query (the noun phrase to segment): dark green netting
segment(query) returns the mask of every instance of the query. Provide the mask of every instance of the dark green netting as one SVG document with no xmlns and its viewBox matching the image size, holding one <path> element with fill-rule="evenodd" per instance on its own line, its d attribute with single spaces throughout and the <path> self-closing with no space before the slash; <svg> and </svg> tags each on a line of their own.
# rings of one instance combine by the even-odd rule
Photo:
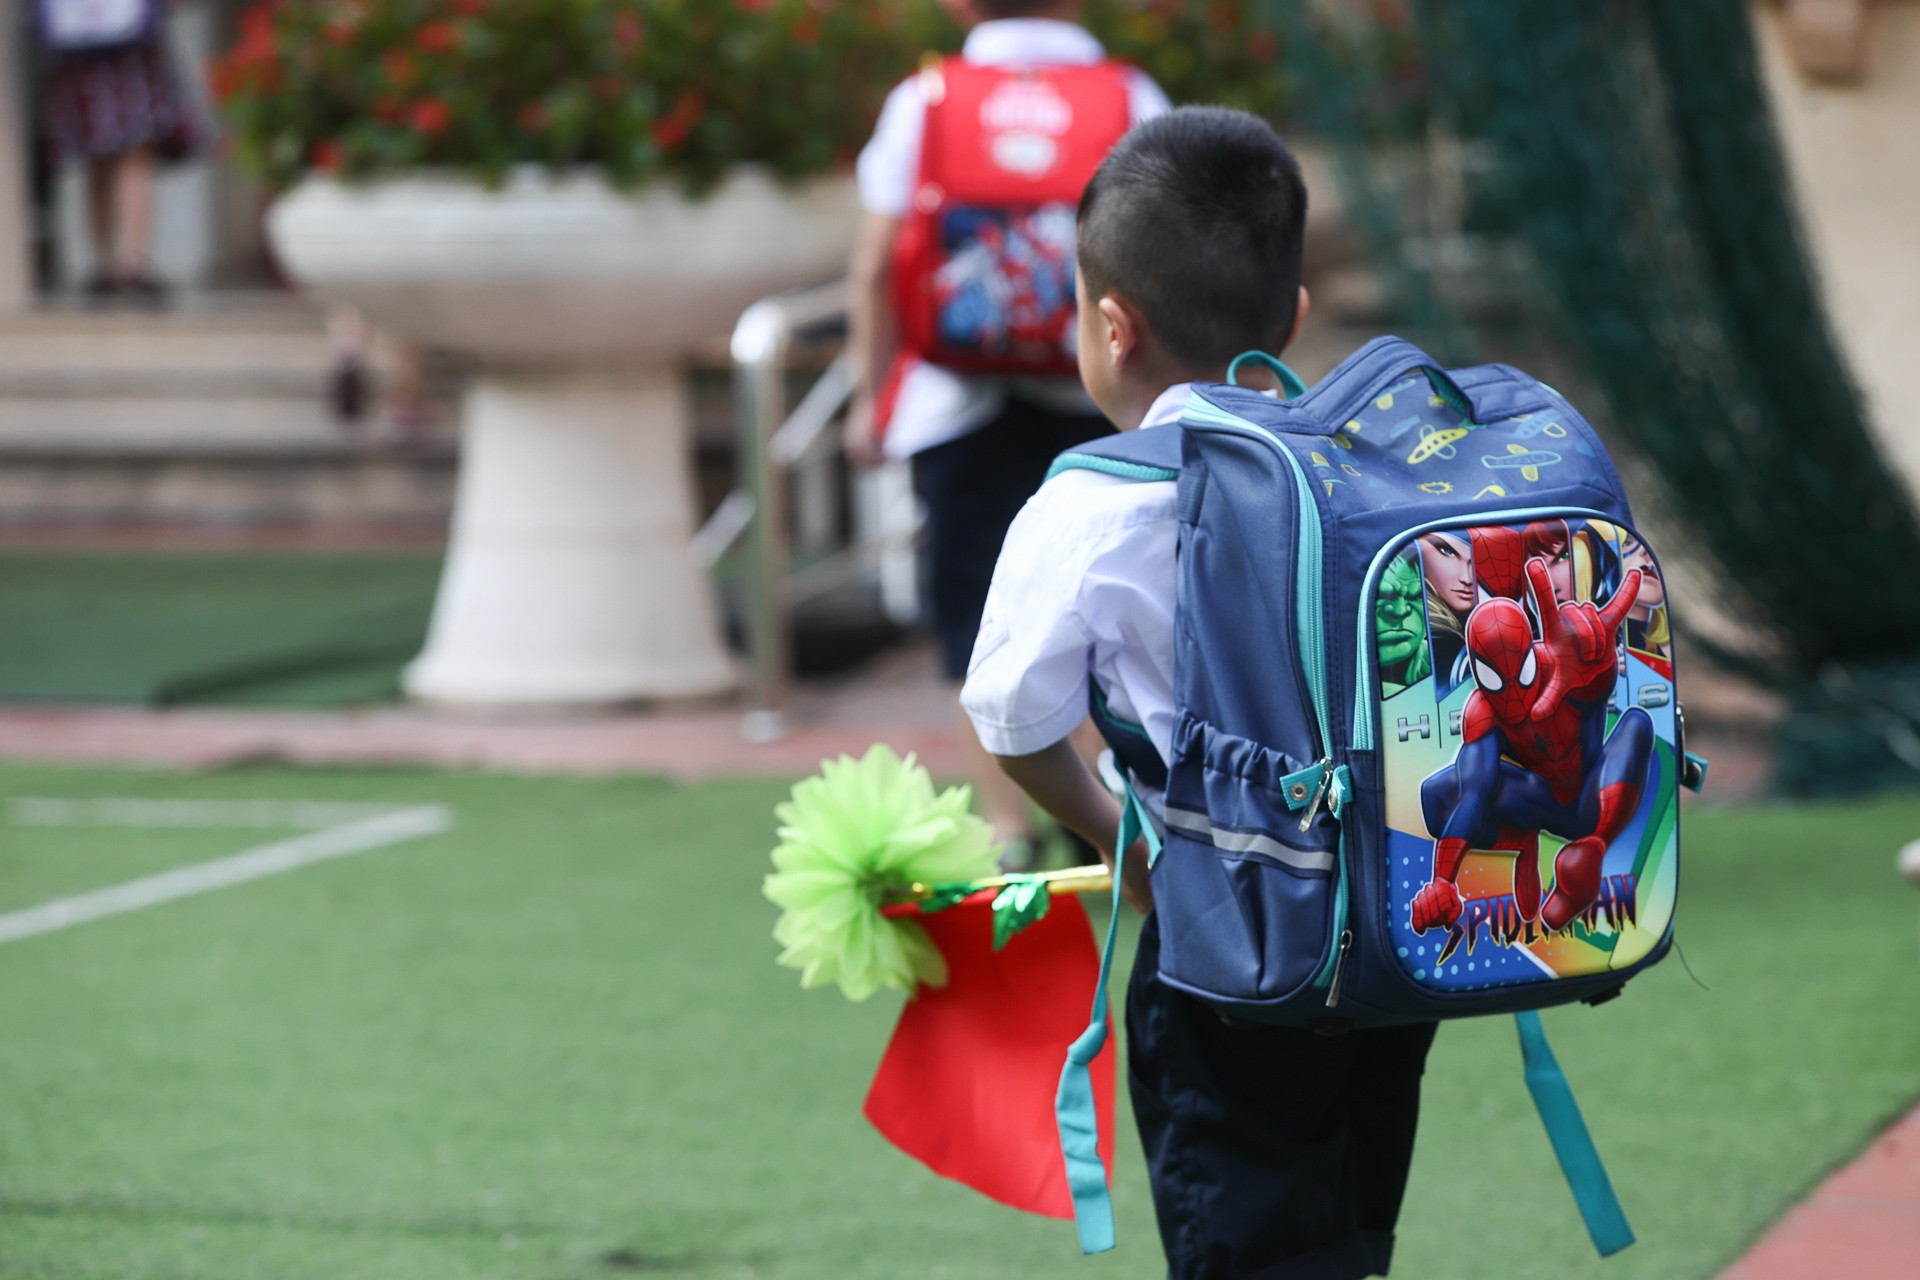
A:
<svg viewBox="0 0 1920 1280">
<path fill-rule="evenodd" d="M 1719 607 L 1742 623 L 1748 641 L 1722 654 L 1788 693 L 1793 710 L 1780 736 L 1779 782 L 1798 793 L 1920 782 L 1920 595 L 1903 585 L 1920 558 L 1920 525 L 1901 482 L 1882 459 L 1821 306 L 1770 114 L 1745 0 L 1427 0 L 1412 7 L 1275 4 L 1306 125 L 1338 144 L 1349 201 L 1394 299 L 1395 320 L 1449 359 L 1509 355 L 1550 332 L 1605 402 L 1597 407 L 1609 436 L 1636 456 L 1640 491 L 1692 540 L 1687 554 L 1716 586 Z"/>
</svg>

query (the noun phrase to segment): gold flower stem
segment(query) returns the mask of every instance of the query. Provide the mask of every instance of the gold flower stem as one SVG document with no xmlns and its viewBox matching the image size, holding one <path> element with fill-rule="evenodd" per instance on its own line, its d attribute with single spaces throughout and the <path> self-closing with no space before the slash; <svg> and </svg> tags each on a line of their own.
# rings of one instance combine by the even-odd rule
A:
<svg viewBox="0 0 1920 1280">
<path fill-rule="evenodd" d="M 1112 886 L 1111 874 L 1103 864 L 1052 870 L 1045 872 L 995 876 L 971 882 L 971 892 L 977 892 L 1000 889 L 1023 880 L 1037 879 L 1046 885 L 1051 895 L 1072 894 L 1108 890 Z M 914 881 L 908 888 L 909 897 L 917 902 L 935 896 L 936 886 Z"/>
</svg>

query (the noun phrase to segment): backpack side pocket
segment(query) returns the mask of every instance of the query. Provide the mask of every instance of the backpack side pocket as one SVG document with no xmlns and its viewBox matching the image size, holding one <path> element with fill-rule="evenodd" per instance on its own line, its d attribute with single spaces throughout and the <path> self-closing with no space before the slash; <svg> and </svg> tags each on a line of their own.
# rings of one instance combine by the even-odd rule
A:
<svg viewBox="0 0 1920 1280">
<path fill-rule="evenodd" d="M 1290 810 L 1282 779 L 1311 765 L 1200 721 L 1185 718 L 1177 729 L 1165 809 L 1166 847 L 1152 874 L 1157 909 L 1161 916 L 1163 977 L 1182 989 L 1235 1001 L 1275 1002 L 1309 982 L 1323 962 L 1333 930 L 1331 915 L 1337 856 L 1337 826 L 1324 813 L 1311 819 L 1303 832 L 1300 816 Z"/>
</svg>

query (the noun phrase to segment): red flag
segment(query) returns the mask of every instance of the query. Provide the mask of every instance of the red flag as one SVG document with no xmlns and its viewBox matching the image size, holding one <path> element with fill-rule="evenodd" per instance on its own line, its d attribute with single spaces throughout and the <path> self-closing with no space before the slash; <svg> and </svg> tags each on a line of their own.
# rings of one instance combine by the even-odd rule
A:
<svg viewBox="0 0 1920 1280">
<path fill-rule="evenodd" d="M 1011 1207 L 1068 1220 L 1074 1216 L 1054 1114 L 1054 1099 L 1068 1048 L 1086 1027 L 1099 970 L 1099 953 L 1087 915 L 1075 895 L 1055 896 L 1047 915 L 1014 936 L 999 953 L 992 949 L 991 893 L 918 919 L 946 958 L 950 976 L 945 988 L 921 987 L 905 1007 L 864 1104 L 865 1115 L 888 1140 L 932 1169 Z M 1115 1053 L 1111 1036 L 1091 1066 L 1102 1158 L 1111 1169 L 1114 1117 Z"/>
</svg>

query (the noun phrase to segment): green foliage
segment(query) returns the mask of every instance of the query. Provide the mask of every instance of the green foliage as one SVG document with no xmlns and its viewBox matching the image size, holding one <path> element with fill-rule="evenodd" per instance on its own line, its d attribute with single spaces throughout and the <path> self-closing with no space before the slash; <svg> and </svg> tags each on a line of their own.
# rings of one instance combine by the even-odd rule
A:
<svg viewBox="0 0 1920 1280">
<path fill-rule="evenodd" d="M 1396 326 L 1416 324 L 1444 359 L 1510 358 L 1517 343 L 1538 363 L 1545 333 L 1579 358 L 1583 403 L 1612 439 L 1639 455 L 1645 494 L 1694 537 L 1681 552 L 1709 571 L 1691 575 L 1753 631 L 1777 681 L 1803 680 L 1828 665 L 1908 661 L 1920 626 L 1920 594 L 1889 589 L 1920 556 L 1920 520 L 1875 443 L 1819 297 L 1766 97 L 1750 10 L 1743 0 L 1512 3 L 1496 0 L 1415 3 L 1401 34 L 1424 53 L 1411 77 L 1388 60 L 1336 56 L 1340 42 L 1318 39 L 1316 7 L 1275 4 L 1303 101 L 1344 157 L 1350 208 L 1397 300 Z M 1426 124 L 1420 136 L 1394 134 L 1395 101 Z M 1904 713 L 1901 732 L 1913 738 L 1920 716 Z M 1821 583 L 1817 606 L 1805 584 Z"/>
<path fill-rule="evenodd" d="M 1281 68 L 1282 41 L 1261 18 L 1257 0 L 1087 0 L 1081 19 L 1103 42 L 1112 56 L 1135 63 L 1152 76 L 1176 103 L 1210 103 L 1240 108 L 1276 120 L 1290 105 L 1289 83 Z"/>
<path fill-rule="evenodd" d="M 849 157 L 863 139 L 887 89 L 912 67 L 914 50 L 941 37 L 944 27 L 935 9 L 890 0 L 454 0 L 286 0 L 259 6 L 242 17 L 240 40 L 215 68 L 214 80 L 247 166 L 274 186 L 290 184 L 310 168 L 353 175 L 417 166 L 441 166 L 497 182 L 512 164 L 597 165 L 624 186 L 670 171 L 701 187 L 735 161 L 759 161 L 787 179 L 820 172 Z"/>
<path fill-rule="evenodd" d="M 1875 437 L 1820 296 L 1767 97 L 1751 6 L 1743 0 L 1546 0 L 1406 0 L 1399 29 L 1380 17 L 1373 28 L 1424 52 L 1397 68 L 1390 41 L 1329 39 L 1367 0 L 1315 6 L 1268 0 L 1306 116 L 1339 150 L 1348 217 L 1365 235 L 1396 312 L 1391 323 L 1452 364 L 1509 359 L 1561 380 L 1619 453 L 1632 453 L 1635 505 L 1656 523 L 1686 531 L 1663 554 L 1691 563 L 1685 579 L 1742 630 L 1709 638 L 1687 627 L 1686 601 L 1675 609 L 1688 641 L 1789 695 L 1790 716 L 1779 738 L 1779 782 L 1794 794 L 1822 794 L 1920 782 L 1920 593 L 1897 588 L 1920 555 L 1920 514 Z"/>
<path fill-rule="evenodd" d="M 790 181 L 846 165 L 866 139 L 885 95 L 927 52 L 957 49 L 961 33 L 934 0 L 452 0 L 268 0 L 243 15 L 238 42 L 213 67 L 213 80 L 245 167 L 273 187 L 289 186 L 310 170 L 356 177 L 417 166 L 441 167 L 497 184 L 514 164 L 597 165 L 624 187 L 670 173 L 701 190 L 736 162 L 759 162 Z M 1218 101 L 1273 115 L 1287 104 L 1278 39 L 1258 25 L 1248 0 L 1091 0 L 1086 18 L 1114 55 L 1141 63 L 1179 101 Z"/>
<path fill-rule="evenodd" d="M 917 982 L 941 987 L 947 979 L 944 959 L 916 921 L 883 917 L 879 908 L 889 896 L 902 897 L 912 884 L 971 880 L 993 874 L 996 858 L 988 825 L 970 811 L 970 788 L 950 788 L 936 795 L 927 770 L 877 744 L 859 762 L 847 757 L 823 763 L 821 774 L 794 785 L 791 800 L 778 806 L 780 844 L 771 854 L 776 870 L 764 881 L 764 896 L 783 909 L 773 937 L 785 947 L 778 963 L 802 970 L 802 987 L 813 988 L 837 982 L 849 1000 L 864 1001 L 882 987 L 911 990 Z"/>
</svg>

